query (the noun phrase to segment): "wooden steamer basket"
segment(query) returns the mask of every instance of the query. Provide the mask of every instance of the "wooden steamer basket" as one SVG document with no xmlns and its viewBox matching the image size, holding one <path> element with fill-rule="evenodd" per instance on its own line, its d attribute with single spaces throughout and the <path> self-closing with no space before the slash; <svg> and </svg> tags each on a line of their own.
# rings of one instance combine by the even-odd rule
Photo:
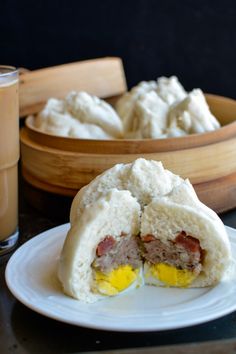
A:
<svg viewBox="0 0 236 354">
<path fill-rule="evenodd" d="M 207 94 L 206 98 L 212 112 L 220 121 L 222 128 L 209 133 L 191 135 L 179 138 L 134 140 L 88 140 L 60 137 L 43 133 L 34 128 L 31 117 L 26 119 L 26 125 L 21 131 L 22 174 L 28 184 L 39 190 L 59 195 L 73 197 L 81 187 L 87 184 L 96 176 L 117 163 L 125 163 L 130 162 L 139 157 L 156 160 L 163 162 L 164 167 L 185 178 L 189 178 L 193 184 L 200 200 L 219 213 L 236 207 L 236 101 L 223 97 Z M 49 97 L 63 98 L 72 89 L 83 90 L 114 102 L 114 97 L 126 91 L 126 84 L 121 60 L 117 58 L 105 58 L 56 67 L 23 74 L 21 78 L 21 93 L 20 98 L 22 115 L 38 112 Z M 52 85 L 53 79 L 57 81 L 56 86 Z M 73 69 L 72 76 L 67 74 Z"/>
</svg>

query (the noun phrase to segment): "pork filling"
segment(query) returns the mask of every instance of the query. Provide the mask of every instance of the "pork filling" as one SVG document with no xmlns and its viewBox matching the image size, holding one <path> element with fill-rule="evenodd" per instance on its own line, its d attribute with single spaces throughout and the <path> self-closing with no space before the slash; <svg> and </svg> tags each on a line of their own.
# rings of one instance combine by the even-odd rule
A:
<svg viewBox="0 0 236 354">
<path fill-rule="evenodd" d="M 202 268 L 202 264 L 204 255 L 204 251 L 201 249 L 199 240 L 189 235 L 187 235 L 185 231 L 181 231 L 176 237 L 173 241 L 169 240 L 164 243 L 152 235 L 146 235 L 142 237 L 142 255 L 145 260 L 151 264 L 163 263 L 168 264 L 182 270 L 186 269 L 194 272 L 195 273 L 199 274 Z"/>
<path fill-rule="evenodd" d="M 104 273 L 108 273 L 112 270 L 117 268 L 122 265 L 130 265 L 134 269 L 140 268 L 142 265 L 142 261 L 141 254 L 138 243 L 138 239 L 136 236 L 132 236 L 122 233 L 120 238 L 117 242 L 113 237 L 109 235 L 104 238 L 98 245 L 96 251 L 96 256 L 92 264 L 92 267 Z"/>
<path fill-rule="evenodd" d="M 196 274 L 199 274 L 201 270 L 204 257 L 204 252 L 201 247 L 199 240 L 185 233 L 185 231 L 181 231 L 174 240 L 169 240 L 164 243 L 152 235 L 148 234 L 140 238 L 136 236 L 127 235 L 122 233 L 118 241 L 112 236 L 108 235 L 99 243 L 96 249 L 96 256 L 92 264 L 94 269 L 106 274 L 113 270 L 125 265 L 130 265 L 133 269 L 137 269 L 142 266 L 142 262 L 145 261 L 152 265 L 162 263 L 167 264 L 181 270 L 187 270 L 192 271 Z"/>
</svg>

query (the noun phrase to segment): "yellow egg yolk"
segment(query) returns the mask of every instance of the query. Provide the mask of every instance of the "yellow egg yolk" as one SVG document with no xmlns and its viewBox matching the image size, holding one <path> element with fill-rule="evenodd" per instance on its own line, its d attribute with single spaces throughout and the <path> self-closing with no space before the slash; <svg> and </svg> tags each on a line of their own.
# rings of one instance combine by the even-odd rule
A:
<svg viewBox="0 0 236 354">
<path fill-rule="evenodd" d="M 157 263 L 159 264 L 151 265 L 150 268 L 150 272 L 152 276 L 153 276 L 168 286 L 181 287 L 188 287 L 193 281 L 196 277 L 197 275 L 193 272 L 189 270 L 185 269 L 182 270 L 170 265 L 163 263 Z"/>
<path fill-rule="evenodd" d="M 138 275 L 139 271 L 139 269 L 134 270 L 130 265 L 123 265 L 119 267 L 106 274 L 100 271 L 95 271 L 95 279 L 96 283 L 97 291 L 105 295 L 115 295 L 129 287 L 136 279 Z"/>
</svg>

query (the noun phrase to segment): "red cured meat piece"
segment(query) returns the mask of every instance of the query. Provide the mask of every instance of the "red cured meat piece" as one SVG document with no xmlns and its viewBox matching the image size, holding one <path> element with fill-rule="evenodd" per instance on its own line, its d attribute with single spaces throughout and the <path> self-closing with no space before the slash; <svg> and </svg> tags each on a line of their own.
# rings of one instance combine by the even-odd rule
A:
<svg viewBox="0 0 236 354">
<path fill-rule="evenodd" d="M 116 242 L 114 238 L 111 236 L 106 236 L 98 245 L 96 251 L 97 256 L 99 256 L 99 257 L 110 251 Z"/>
</svg>

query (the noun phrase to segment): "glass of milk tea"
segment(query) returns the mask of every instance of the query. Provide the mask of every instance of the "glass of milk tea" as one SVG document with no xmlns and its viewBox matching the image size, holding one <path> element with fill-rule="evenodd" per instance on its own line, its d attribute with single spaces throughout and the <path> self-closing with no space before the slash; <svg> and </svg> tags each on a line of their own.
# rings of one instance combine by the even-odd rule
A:
<svg viewBox="0 0 236 354">
<path fill-rule="evenodd" d="M 4 254 L 12 249 L 16 245 L 18 238 L 18 187 L 17 168 L 19 157 L 19 100 L 18 77 L 18 70 L 13 67 L 0 65 L 0 255 Z"/>
</svg>

